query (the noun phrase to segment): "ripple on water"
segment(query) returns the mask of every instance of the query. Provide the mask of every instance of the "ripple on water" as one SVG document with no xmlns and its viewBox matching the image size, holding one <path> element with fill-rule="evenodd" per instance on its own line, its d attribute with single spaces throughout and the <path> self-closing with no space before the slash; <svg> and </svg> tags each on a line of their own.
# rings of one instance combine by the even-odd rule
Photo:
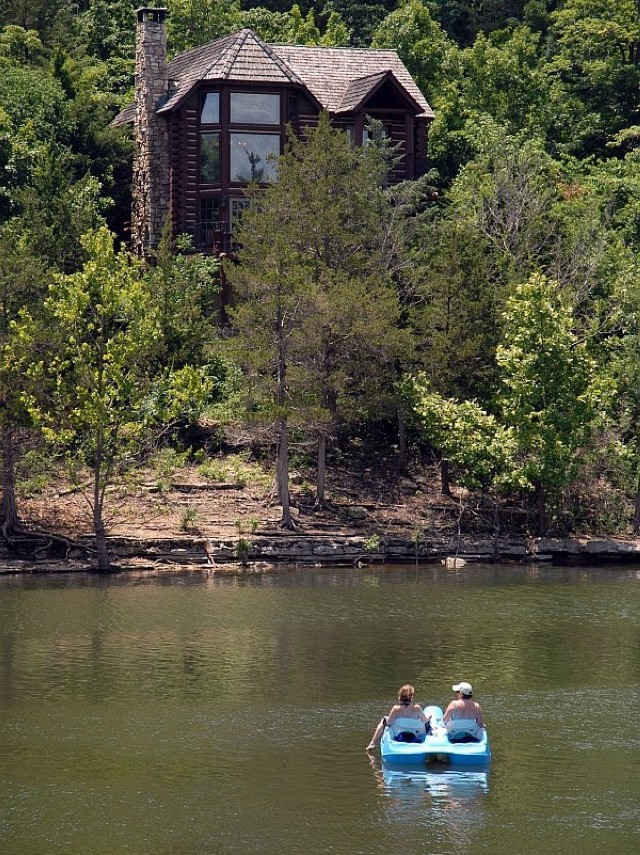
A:
<svg viewBox="0 0 640 855">
<path fill-rule="evenodd" d="M 359 575 L 347 571 L 275 575 L 267 581 L 214 579 L 135 584 L 0 585 L 0 850 L 24 855 L 126 852 L 165 855 L 301 855 L 353 852 L 387 855 L 401 846 L 404 855 L 462 852 L 483 855 L 633 852 L 640 827 L 636 721 L 638 709 L 640 586 L 622 575 L 484 568 L 450 575 L 439 569 L 368 569 Z M 431 768 L 391 777 L 367 758 L 363 748 L 401 682 L 414 681 L 423 702 L 446 703 L 452 681 L 471 678 L 489 721 L 493 758 L 486 780 Z"/>
</svg>

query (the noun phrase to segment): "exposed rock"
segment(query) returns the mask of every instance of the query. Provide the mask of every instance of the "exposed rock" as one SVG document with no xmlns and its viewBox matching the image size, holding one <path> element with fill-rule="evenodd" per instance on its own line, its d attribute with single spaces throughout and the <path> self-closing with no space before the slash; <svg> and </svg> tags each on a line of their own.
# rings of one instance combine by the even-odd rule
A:
<svg viewBox="0 0 640 855">
<path fill-rule="evenodd" d="M 465 559 L 458 557 L 448 556 L 440 562 L 445 565 L 449 569 L 457 569 L 461 568 L 465 566 L 467 562 Z"/>
</svg>

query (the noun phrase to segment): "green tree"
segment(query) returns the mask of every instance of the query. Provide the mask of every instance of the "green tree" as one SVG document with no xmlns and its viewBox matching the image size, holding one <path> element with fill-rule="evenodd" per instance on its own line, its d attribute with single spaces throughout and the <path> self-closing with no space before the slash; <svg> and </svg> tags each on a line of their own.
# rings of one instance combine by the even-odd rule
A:
<svg viewBox="0 0 640 855">
<path fill-rule="evenodd" d="M 327 442 L 339 420 L 346 418 L 356 399 L 361 410 L 368 406 L 362 392 L 371 388 L 371 377 L 377 377 L 379 398 L 393 382 L 396 361 L 402 349 L 403 336 L 397 330 L 399 304 L 388 274 L 382 240 L 387 211 L 382 187 L 385 170 L 384 155 L 373 146 L 365 149 L 351 147 L 345 134 L 332 129 L 327 116 L 323 114 L 317 128 L 308 132 L 304 141 L 291 137 L 279 165 L 279 179 L 256 200 L 253 210 L 244 215 L 239 241 L 242 245 L 237 266 L 229 267 L 229 277 L 240 304 L 232 314 L 238 343 L 252 372 L 266 381 L 280 420 L 280 488 L 283 493 L 288 421 L 293 418 L 318 437 L 317 502 L 325 502 L 324 476 Z"/>
<path fill-rule="evenodd" d="M 552 15 L 552 34 L 557 43 L 558 52 L 553 64 L 588 108 L 591 127 L 589 144 L 585 148 L 586 152 L 601 151 L 605 142 L 626 126 L 639 124 L 640 86 L 640 6 L 636 0 L 618 0 L 614 3 L 603 0 L 567 0 Z"/>
<path fill-rule="evenodd" d="M 495 281 L 490 248 L 487 241 L 475 226 L 462 218 L 458 206 L 453 204 L 444 216 L 427 225 L 420 264 L 424 273 L 422 281 L 417 284 L 414 298 L 408 314 L 416 342 L 416 360 L 430 380 L 434 390 L 447 397 L 462 399 L 476 398 L 486 405 L 492 400 L 496 383 L 495 348 L 499 337 L 500 315 L 504 305 L 505 288 Z"/>
<path fill-rule="evenodd" d="M 589 112 L 575 92 L 571 91 L 556 67 L 549 62 L 546 43 L 541 35 L 524 26 L 487 35 L 481 33 L 470 48 L 448 51 L 446 66 L 432 100 L 436 116 L 431 136 L 430 153 L 435 165 L 446 178 L 453 177 L 464 163 L 493 143 L 497 133 L 529 140 L 535 138 L 549 153 L 556 155 L 579 151 L 592 131 Z"/>
<path fill-rule="evenodd" d="M 561 301 L 558 285 L 536 274 L 515 290 L 506 307 L 504 336 L 497 352 L 497 360 L 502 372 L 503 386 L 500 403 L 505 424 L 512 428 L 518 451 L 518 465 L 524 478 L 536 491 L 539 528 L 542 534 L 546 529 L 546 499 L 548 492 L 564 487 L 577 466 L 579 449 L 589 438 L 604 390 L 598 380 L 595 365 L 584 343 L 579 341 L 573 329 L 574 321 L 572 309 Z"/>
<path fill-rule="evenodd" d="M 41 257 L 33 253 L 30 242 L 22 224 L 14 220 L 0 228 L 0 452 L 2 467 L 2 502 L 0 510 L 0 523 L 5 540 L 21 530 L 16 499 L 16 467 L 20 455 L 22 434 L 32 428 L 32 423 L 23 401 L 24 375 L 16 349 L 18 337 L 14 325 L 22 311 L 28 307 L 32 313 L 36 314 L 44 296 L 50 278 Z"/>
<path fill-rule="evenodd" d="M 338 13 L 352 34 L 352 41 L 355 46 L 365 47 L 369 45 L 374 32 L 387 14 L 397 8 L 399 4 L 398 0 L 358 0 L 328 0 L 324 5 L 324 13 L 334 12 Z"/>
<path fill-rule="evenodd" d="M 505 29 L 517 21 L 527 17 L 527 7 L 535 4 L 538 0 L 492 0 L 488 3 L 475 0 L 433 0 L 433 8 L 435 16 L 452 38 L 462 45 L 469 46 L 480 33 L 488 34 L 493 31 Z M 539 0 L 545 7 L 549 0 Z"/>
<path fill-rule="evenodd" d="M 245 212 L 238 235 L 241 246 L 237 264 L 228 264 L 225 269 L 238 303 L 230 312 L 237 335 L 231 341 L 232 349 L 248 380 L 247 405 L 249 416 L 258 417 L 274 422 L 277 434 L 276 481 L 279 501 L 282 507 L 282 526 L 288 528 L 293 527 L 290 503 L 289 480 L 289 448 L 291 424 L 295 423 L 297 411 L 301 403 L 294 337 L 299 334 L 309 310 L 304 277 L 295 263 L 295 255 L 290 240 L 290 232 L 297 224 L 298 211 L 290 201 L 280 181 L 268 187 L 258 206 L 256 198 L 253 208 Z"/>
<path fill-rule="evenodd" d="M 27 64 L 38 62 L 43 53 L 43 44 L 36 31 L 32 30 L 27 30 L 22 27 L 14 25 L 7 25 L 0 33 L 0 57 L 6 57 L 18 63 Z"/>
<path fill-rule="evenodd" d="M 169 11 L 168 24 L 168 38 L 169 50 L 173 54 L 199 46 L 240 29 L 242 25 L 239 4 L 233 0 L 167 0 L 167 7 Z"/>
<path fill-rule="evenodd" d="M 313 9 L 309 9 L 305 15 L 298 4 L 294 4 L 287 12 L 270 10 L 261 6 L 242 13 L 240 18 L 243 26 L 250 27 L 267 42 L 289 44 L 340 46 L 348 45 L 350 38 L 350 32 L 338 13 L 332 11 L 327 20 L 323 32 L 317 23 Z"/>
<path fill-rule="evenodd" d="M 505 304 L 516 285 L 540 271 L 560 284 L 563 293 L 574 307 L 576 328 L 589 339 L 591 348 L 613 333 L 620 322 L 621 301 L 614 296 L 624 285 L 629 254 L 636 251 L 637 215 L 631 154 L 626 171 L 616 162 L 588 168 L 572 160 L 557 161 L 547 154 L 540 140 L 525 140 L 487 132 L 486 148 L 465 167 L 444 197 L 443 209 L 426 222 L 422 245 L 423 278 L 410 316 L 417 331 L 422 365 L 439 393 L 452 398 L 478 398 L 483 405 L 490 405 L 497 387 L 496 347 L 502 334 Z M 630 245 L 621 245 L 622 223 Z"/>
<path fill-rule="evenodd" d="M 408 397 L 413 414 L 417 419 L 424 438 L 439 451 L 447 465 L 453 466 L 455 479 L 460 485 L 470 489 L 498 487 L 513 487 L 519 483 L 515 465 L 516 445 L 513 428 L 501 424 L 498 418 L 485 410 L 474 400 L 458 400 L 446 398 L 434 391 L 426 376 L 422 374 L 412 378 L 406 386 Z M 443 478 L 443 492 L 448 492 L 447 478 Z"/>
<path fill-rule="evenodd" d="M 161 428 L 165 434 L 185 424 L 194 424 L 206 406 L 221 398 L 224 369 L 212 356 L 218 334 L 217 328 L 220 264 L 218 259 L 192 252 L 190 241 L 183 235 L 175 241 L 170 239 L 171 228 L 168 222 L 151 268 L 147 271 L 145 279 L 149 308 L 157 317 L 158 333 L 154 355 L 148 367 L 154 378 L 145 407 L 147 421 Z"/>
<path fill-rule="evenodd" d="M 43 69 L 9 63 L 1 67 L 0 79 L 0 223 L 15 211 L 16 192 L 29 183 L 31 172 L 47 145 L 62 139 L 67 130 L 64 108 L 65 99 L 62 87 Z"/>
<path fill-rule="evenodd" d="M 428 6 L 420 0 L 411 0 L 388 15 L 380 24 L 374 33 L 371 46 L 375 48 L 387 48 L 396 50 L 426 97 L 431 101 L 438 96 L 441 85 L 448 72 L 448 56 L 454 47 L 439 24 L 432 16 Z"/>
<path fill-rule="evenodd" d="M 85 4 L 85 0 L 78 2 L 71 0 L 0 0 L 0 21 L 7 24 L 19 26 L 26 30 L 35 30 L 42 41 L 50 42 L 58 38 L 68 37 L 73 31 L 74 17 Z"/>
<path fill-rule="evenodd" d="M 92 470 L 92 489 L 86 498 L 91 509 L 99 570 L 108 571 L 110 564 L 106 538 L 105 511 L 106 492 L 118 469 L 139 441 L 145 427 L 140 407 L 150 387 L 149 362 L 155 348 L 158 331 L 157 317 L 150 307 L 140 270 L 126 252 L 114 252 L 112 235 L 104 228 L 86 236 L 84 241 L 89 258 L 81 271 L 68 275 L 57 274 L 45 302 L 42 324 L 36 326 L 33 319 L 26 315 L 19 328 L 27 374 L 32 384 L 30 393 L 25 397 L 27 407 L 46 439 L 59 449 L 70 449 Z"/>
<path fill-rule="evenodd" d="M 152 265 L 147 274 L 150 301 L 156 309 L 161 330 L 160 357 L 165 363 L 171 362 L 176 368 L 189 364 L 201 364 L 206 358 L 206 353 L 214 335 L 219 308 L 220 276 L 220 261 L 216 258 L 193 252 L 190 239 L 183 235 L 174 240 L 171 235 L 171 223 L 167 223 Z"/>
</svg>

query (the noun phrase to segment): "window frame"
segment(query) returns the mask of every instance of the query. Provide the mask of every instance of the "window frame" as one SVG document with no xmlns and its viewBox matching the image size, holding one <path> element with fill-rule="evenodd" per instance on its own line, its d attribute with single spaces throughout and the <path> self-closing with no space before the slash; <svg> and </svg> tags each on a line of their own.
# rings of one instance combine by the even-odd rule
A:
<svg viewBox="0 0 640 855">
<path fill-rule="evenodd" d="M 202 212 L 207 203 L 201 201 L 211 196 L 218 198 L 220 222 L 228 223 L 229 228 L 233 229 L 233 200 L 240 198 L 241 191 L 249 185 L 248 181 L 232 180 L 231 167 L 231 147 L 232 133 L 277 137 L 277 156 L 281 155 L 284 149 L 285 129 L 285 113 L 287 106 L 286 90 L 273 84 L 260 87 L 255 83 L 226 82 L 215 85 L 213 81 L 208 85 L 204 84 L 199 88 L 195 129 L 197 150 L 195 185 L 196 224 L 195 233 L 198 242 L 204 226 Z M 275 96 L 279 99 L 279 121 L 273 124 L 231 121 L 231 97 L 236 94 Z M 219 150 L 219 180 L 214 182 L 201 181 L 203 162 L 203 136 L 207 134 L 218 134 Z M 202 121 L 207 96 L 218 93 L 218 122 Z M 259 182 L 259 186 L 265 187 L 275 179 L 273 175 Z"/>
<path fill-rule="evenodd" d="M 282 122 L 282 92 L 277 92 L 267 91 L 245 90 L 234 87 L 229 89 L 229 126 L 264 127 L 273 127 L 280 126 Z M 277 109 L 277 121 L 244 120 L 234 118 L 234 96 L 251 96 L 255 97 L 266 96 L 270 98 L 276 98 L 278 102 Z"/>
<path fill-rule="evenodd" d="M 252 129 L 244 129 L 248 126 L 243 126 L 242 130 L 235 128 L 230 129 L 228 135 L 228 177 L 229 185 L 234 187 L 247 186 L 255 180 L 251 179 L 247 181 L 236 178 L 233 174 L 233 157 L 234 147 L 232 140 L 234 136 L 277 138 L 278 144 L 278 148 L 277 152 L 269 151 L 267 157 L 274 153 L 278 157 L 282 152 L 282 134 L 279 132 L 259 132 Z M 261 186 L 267 186 L 276 176 L 275 170 L 272 165 L 265 160 L 265 167 L 269 169 L 273 177 L 268 177 L 264 180 L 256 181 Z"/>
</svg>

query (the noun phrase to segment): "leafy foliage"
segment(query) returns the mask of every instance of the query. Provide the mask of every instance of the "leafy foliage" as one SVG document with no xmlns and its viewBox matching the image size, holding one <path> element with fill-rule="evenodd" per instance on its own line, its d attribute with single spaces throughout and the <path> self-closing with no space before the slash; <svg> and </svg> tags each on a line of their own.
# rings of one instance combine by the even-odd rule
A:
<svg viewBox="0 0 640 855">
<path fill-rule="evenodd" d="M 449 464 L 453 465 L 457 482 L 468 488 L 487 488 L 495 486 L 524 486 L 526 481 L 522 482 L 515 470 L 516 446 L 514 431 L 500 423 L 494 415 L 488 413 L 472 400 L 461 401 L 445 398 L 432 390 L 428 381 L 422 375 L 412 379 L 407 388 L 408 397 L 425 439 L 438 449 Z"/>
<path fill-rule="evenodd" d="M 403 334 L 397 327 L 399 305 L 385 268 L 382 235 L 385 199 L 382 187 L 386 169 L 384 153 L 376 148 L 354 149 L 344 134 L 332 129 L 325 115 L 304 142 L 291 136 L 279 166 L 279 180 L 254 199 L 254 207 L 244 215 L 240 236 L 239 264 L 227 269 L 239 302 L 232 316 L 238 335 L 233 343 L 242 354 L 242 362 L 255 383 L 263 383 L 278 419 L 294 420 L 319 435 L 322 451 L 335 423 L 369 407 L 374 386 L 377 408 L 395 380 L 395 363 L 402 349 Z"/>
<path fill-rule="evenodd" d="M 533 485 L 543 501 L 561 503 L 569 484 L 597 484 L 636 503 L 634 527 L 640 530 L 640 440 L 638 436 L 638 260 L 640 249 L 640 20 L 636 0 L 498 0 L 487 4 L 466 0 L 318 0 L 168 0 L 169 50 L 173 54 L 250 25 L 268 42 L 396 48 L 437 114 L 429 133 L 432 173 L 420 183 L 384 189 L 385 152 L 374 147 L 364 156 L 324 126 L 306 142 L 292 141 L 280 166 L 280 182 L 256 198 L 243 224 L 241 263 L 227 271 L 239 298 L 235 321 L 239 336 L 221 348 L 216 331 L 220 271 L 215 263 L 165 241 L 151 270 L 141 271 L 114 248 L 99 227 L 106 221 L 125 240 L 129 208 L 131 140 L 108 123 L 132 94 L 136 0 L 0 0 L 0 385 L 3 494 L 10 495 L 18 431 L 34 432 L 34 416 L 47 434 L 80 460 L 95 461 L 96 424 L 112 410 L 118 424 L 112 448 L 138 448 L 145 431 L 195 421 L 204 407 L 227 420 L 286 422 L 320 444 L 346 424 L 392 418 L 399 404 L 397 381 L 402 370 L 413 376 L 420 435 L 446 456 L 460 485 L 515 491 Z M 110 342 L 104 376 L 120 367 L 99 407 L 91 355 L 98 339 L 97 304 L 111 317 L 102 337 Z M 113 303 L 97 290 L 111 281 Z M 26 364 L 32 386 L 26 395 Z"/>
<path fill-rule="evenodd" d="M 584 344 L 579 342 L 573 330 L 573 317 L 570 307 L 564 305 L 558 293 L 557 285 L 541 276 L 535 276 L 517 288 L 506 304 L 504 338 L 497 351 L 497 361 L 503 375 L 503 390 L 499 400 L 505 421 L 513 430 L 518 449 L 519 465 L 528 483 L 542 489 L 557 489 L 565 486 L 575 469 L 578 451 L 588 440 L 604 396 L 604 384 L 596 378 L 595 365 Z"/>
</svg>

